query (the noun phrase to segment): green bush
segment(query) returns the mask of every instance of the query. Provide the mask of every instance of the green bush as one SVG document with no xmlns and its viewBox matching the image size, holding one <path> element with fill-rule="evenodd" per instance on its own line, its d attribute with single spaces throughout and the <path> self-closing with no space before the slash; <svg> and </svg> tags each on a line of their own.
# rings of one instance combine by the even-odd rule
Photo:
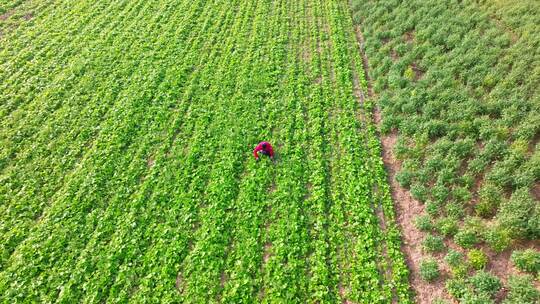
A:
<svg viewBox="0 0 540 304">
<path fill-rule="evenodd" d="M 511 144 L 510 148 L 510 152 L 513 154 L 517 156 L 521 156 L 523 157 L 527 155 L 529 143 L 526 140 L 518 139 Z"/>
<path fill-rule="evenodd" d="M 493 205 L 491 204 L 487 201 L 480 200 L 474 207 L 476 215 L 480 216 L 484 218 L 490 218 L 495 215 L 498 207 L 498 205 Z"/>
<path fill-rule="evenodd" d="M 426 213 L 433 217 L 438 216 L 441 211 L 441 205 L 439 202 L 428 200 L 425 204 L 426 208 L 425 209 Z"/>
<path fill-rule="evenodd" d="M 502 286 L 499 278 L 482 270 L 477 272 L 474 276 L 471 277 L 468 281 L 473 287 L 476 292 L 486 294 L 492 297 L 500 290 Z"/>
<path fill-rule="evenodd" d="M 469 202 L 472 198 L 471 192 L 466 188 L 464 187 L 457 187 L 452 190 L 452 196 L 455 201 L 461 203 L 465 203 Z"/>
<path fill-rule="evenodd" d="M 473 268 L 478 270 L 482 269 L 486 266 L 488 262 L 488 258 L 486 254 L 480 249 L 472 249 L 467 253 L 468 260 L 470 264 Z"/>
<path fill-rule="evenodd" d="M 464 263 L 464 256 L 461 252 L 451 249 L 450 249 L 444 259 L 447 264 L 451 267 L 456 267 Z"/>
<path fill-rule="evenodd" d="M 411 150 L 407 143 L 407 141 L 402 137 L 398 137 L 398 139 L 393 149 L 394 154 L 397 160 L 402 160 L 410 156 L 410 150 Z"/>
<path fill-rule="evenodd" d="M 449 217 L 443 217 L 437 221 L 436 228 L 439 233 L 445 236 L 452 236 L 456 234 L 458 230 L 458 227 L 456 219 Z"/>
<path fill-rule="evenodd" d="M 460 184 L 464 187 L 470 190 L 473 188 L 475 182 L 475 178 L 473 174 L 471 173 L 466 173 L 463 175 L 458 179 Z"/>
<path fill-rule="evenodd" d="M 510 246 L 512 239 L 511 239 L 509 231 L 506 229 L 497 226 L 489 229 L 483 235 L 484 239 L 491 249 L 499 253 L 505 250 Z"/>
<path fill-rule="evenodd" d="M 534 287 L 533 280 L 532 276 L 528 275 L 522 276 L 513 276 L 509 278 L 508 282 L 508 286 L 509 292 L 506 298 L 502 303 L 505 304 L 538 304 L 540 300 L 540 292 Z"/>
<path fill-rule="evenodd" d="M 533 274 L 537 274 L 540 270 L 540 253 L 533 249 L 528 249 L 524 250 L 517 250 L 512 253 L 511 258 L 512 262 L 516 265 L 516 267 L 522 271 L 529 272 Z"/>
<path fill-rule="evenodd" d="M 435 253 L 433 252 L 439 252 L 443 251 L 445 246 L 442 237 L 430 234 L 428 235 L 427 235 L 422 243 L 422 248 L 427 252 Z"/>
<path fill-rule="evenodd" d="M 420 263 L 420 275 L 422 279 L 426 281 L 431 282 L 437 279 L 440 275 L 439 267 L 437 261 L 436 262 L 433 258 L 429 258 L 424 260 Z"/>
<path fill-rule="evenodd" d="M 449 266 L 452 273 L 456 278 L 462 278 L 466 276 L 469 270 L 467 263 L 465 263 L 463 254 L 457 251 L 450 249 L 448 253 L 445 257 L 445 261 Z"/>
<path fill-rule="evenodd" d="M 445 185 L 439 184 L 435 184 L 431 189 L 431 194 L 433 198 L 439 202 L 445 202 L 447 199 L 449 195 L 449 191 L 447 187 Z"/>
<path fill-rule="evenodd" d="M 412 66 L 410 66 L 405 70 L 404 75 L 404 77 L 408 79 L 410 81 L 414 80 L 415 73 L 414 72 Z"/>
<path fill-rule="evenodd" d="M 420 215 L 422 216 L 417 216 L 414 221 L 416 228 L 422 231 L 429 231 L 434 228 L 433 227 L 431 220 L 431 216 L 427 215 Z"/>
<path fill-rule="evenodd" d="M 446 214 L 450 217 L 457 219 L 459 219 L 463 218 L 465 213 L 463 204 L 453 201 L 448 203 L 447 203 L 445 207 L 446 211 Z"/>
<path fill-rule="evenodd" d="M 414 183 L 413 185 L 412 183 L 410 190 L 412 197 L 416 199 L 421 202 L 425 202 L 427 198 L 430 190 L 423 185 L 419 183 Z"/>
<path fill-rule="evenodd" d="M 475 292 L 473 291 L 468 290 L 464 292 L 464 294 L 460 300 L 460 304 L 495 304 L 495 302 L 488 294 Z"/>
<path fill-rule="evenodd" d="M 540 209 L 535 201 L 530 195 L 528 189 L 523 188 L 514 192 L 511 199 L 501 204 L 501 207 L 496 217 L 497 220 L 500 226 L 508 230 L 512 238 L 530 238 L 532 239 L 540 237 L 539 216 Z"/>
<path fill-rule="evenodd" d="M 446 289 L 450 295 L 457 299 L 461 299 L 468 291 L 468 287 L 465 281 L 466 280 L 464 280 L 460 278 L 456 278 L 458 279 L 453 279 L 447 280 L 445 285 Z"/>
<path fill-rule="evenodd" d="M 395 177 L 397 182 L 403 187 L 405 188 L 409 188 L 415 176 L 410 170 L 402 169 L 397 173 Z"/>
<path fill-rule="evenodd" d="M 475 232 L 467 229 L 462 229 L 461 231 L 457 232 L 454 236 L 454 242 L 458 245 L 464 248 L 471 248 L 476 244 L 479 242 L 478 238 Z"/>
<path fill-rule="evenodd" d="M 528 164 L 523 164 L 517 171 L 514 175 L 513 178 L 513 183 L 514 187 L 519 188 L 524 188 L 522 187 L 528 188 L 534 185 L 536 179 L 534 171 L 534 169 L 530 168 L 527 167 Z"/>
<path fill-rule="evenodd" d="M 485 232 L 486 228 L 485 221 L 482 219 L 478 217 L 468 216 L 464 221 L 464 226 L 467 230 L 472 232 L 472 233 L 476 234 L 477 237 L 479 237 Z"/>
<path fill-rule="evenodd" d="M 507 188 L 512 186 L 513 174 L 519 165 L 520 164 L 516 162 L 511 160 L 505 160 L 496 163 L 491 170 L 486 176 L 486 178 L 489 182 L 494 184 L 500 187 Z"/>
<path fill-rule="evenodd" d="M 503 193 L 502 189 L 492 184 L 487 183 L 481 188 L 479 192 L 479 203 L 475 206 L 475 210 L 476 214 L 480 216 L 485 218 L 489 218 L 495 215 L 499 206 L 501 202 L 501 198 L 503 197 Z"/>
</svg>

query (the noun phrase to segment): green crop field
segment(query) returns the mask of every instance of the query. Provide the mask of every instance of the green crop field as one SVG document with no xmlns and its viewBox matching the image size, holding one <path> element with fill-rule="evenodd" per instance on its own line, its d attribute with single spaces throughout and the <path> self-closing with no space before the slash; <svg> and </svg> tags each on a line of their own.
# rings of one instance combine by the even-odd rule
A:
<svg viewBox="0 0 540 304">
<path fill-rule="evenodd" d="M 151 302 L 214 303 L 337 303 L 349 301 L 359 303 L 408 303 L 412 301 L 400 238 L 372 114 L 373 102 L 363 97 L 366 85 L 349 6 L 346 1 L 185 0 L 29 1 L 2 2 L 0 25 L 0 291 L 1 303 Z M 251 151 L 261 139 L 273 143 L 278 156 L 275 165 L 266 159 L 256 163 Z"/>
<path fill-rule="evenodd" d="M 110 0 L 4 0 L 0 2 L 0 303 L 303 303 L 538 304 L 540 300 L 540 2 L 533 0 L 226 0 Z M 253 149 L 262 140 L 273 144 L 277 159 L 254 160 Z"/>
</svg>

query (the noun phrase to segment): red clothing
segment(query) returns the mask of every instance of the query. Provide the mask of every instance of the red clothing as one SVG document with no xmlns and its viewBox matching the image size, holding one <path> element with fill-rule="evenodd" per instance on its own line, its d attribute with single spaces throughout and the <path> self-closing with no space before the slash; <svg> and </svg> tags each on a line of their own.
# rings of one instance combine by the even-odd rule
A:
<svg viewBox="0 0 540 304">
<path fill-rule="evenodd" d="M 258 152 L 261 151 L 262 151 L 262 153 L 271 156 L 269 157 L 273 157 L 274 156 L 274 152 L 272 147 L 270 144 L 270 143 L 263 141 L 264 142 L 260 142 L 255 148 L 253 152 L 255 158 L 258 159 Z M 266 149 L 263 148 L 263 144 L 266 144 Z"/>
</svg>

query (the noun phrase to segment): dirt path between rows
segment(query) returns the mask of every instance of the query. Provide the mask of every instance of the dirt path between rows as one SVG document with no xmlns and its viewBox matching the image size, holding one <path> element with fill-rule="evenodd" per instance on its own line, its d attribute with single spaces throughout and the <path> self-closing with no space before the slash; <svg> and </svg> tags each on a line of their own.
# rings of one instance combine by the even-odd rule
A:
<svg viewBox="0 0 540 304">
<path fill-rule="evenodd" d="M 439 298 L 447 300 L 452 303 L 455 303 L 445 291 L 444 284 L 444 273 L 437 281 L 430 283 L 423 281 L 419 274 L 419 264 L 423 256 L 421 249 L 421 243 L 425 234 L 414 227 L 414 218 L 423 213 L 424 207 L 421 203 L 412 198 L 409 192 L 398 184 L 395 178 L 396 172 L 400 169 L 400 164 L 393 154 L 393 148 L 397 140 L 397 133 L 394 132 L 388 135 L 380 135 L 382 146 L 382 156 L 385 167 L 388 173 L 388 177 L 397 216 L 397 221 L 402 233 L 403 242 L 402 247 L 409 268 L 411 272 L 410 277 L 411 286 L 415 294 L 415 302 L 422 304 L 429 304 L 434 300 Z M 357 41 L 362 59 L 364 71 L 368 85 L 368 96 L 375 104 L 373 116 L 374 122 L 380 131 L 381 113 L 376 101 L 377 97 L 373 90 L 372 80 L 369 74 L 369 68 L 368 59 L 364 51 L 364 39 L 361 30 L 359 26 L 355 26 L 355 32 Z"/>
</svg>

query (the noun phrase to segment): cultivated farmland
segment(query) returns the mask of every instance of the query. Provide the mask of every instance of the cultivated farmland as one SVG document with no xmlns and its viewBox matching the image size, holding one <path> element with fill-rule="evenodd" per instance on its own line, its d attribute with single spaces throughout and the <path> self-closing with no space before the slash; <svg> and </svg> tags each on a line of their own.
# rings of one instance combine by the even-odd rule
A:
<svg viewBox="0 0 540 304">
<path fill-rule="evenodd" d="M 0 296 L 3 302 L 119 302 L 248 303 L 259 302 L 303 303 L 307 302 L 410 303 L 407 267 L 400 249 L 400 238 L 372 115 L 373 104 L 365 97 L 366 83 L 348 4 L 344 1 L 232 1 L 140 0 L 78 1 L 30 1 L 5 4 L 1 27 L 0 72 L 0 217 Z M 276 165 L 265 159 L 257 164 L 250 153 L 260 139 L 274 143 L 277 153 Z"/>
<path fill-rule="evenodd" d="M 333 0 L 154 0 L 69 1 L 7 0 L 0 3 L 0 303 L 353 303 L 539 303 L 540 269 L 540 5 L 537 1 Z M 275 146 L 275 163 L 266 157 L 256 162 L 252 150 L 263 139 Z"/>
</svg>

